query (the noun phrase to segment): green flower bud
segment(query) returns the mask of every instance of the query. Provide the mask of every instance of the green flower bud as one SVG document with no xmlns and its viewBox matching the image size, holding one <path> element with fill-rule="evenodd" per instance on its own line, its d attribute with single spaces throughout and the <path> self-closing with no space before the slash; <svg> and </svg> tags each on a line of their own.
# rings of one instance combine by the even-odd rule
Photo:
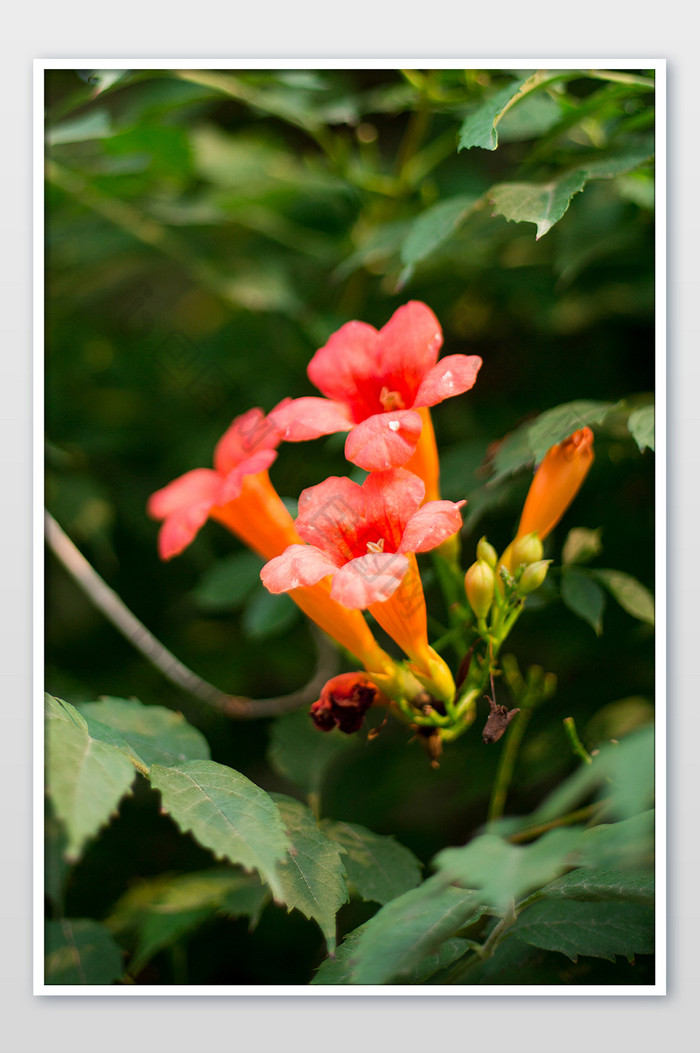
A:
<svg viewBox="0 0 700 1053">
<path fill-rule="evenodd" d="M 511 566 L 514 572 L 521 564 L 526 566 L 542 560 L 543 555 L 543 545 L 537 533 L 531 533 L 517 539 L 513 544 L 511 559 Z"/>
<path fill-rule="evenodd" d="M 528 565 L 523 572 L 518 585 L 518 590 L 522 595 L 526 595 L 535 591 L 542 585 L 546 577 L 549 565 L 552 560 L 539 560 Z"/>
<path fill-rule="evenodd" d="M 494 593 L 494 571 L 485 559 L 478 559 L 467 571 L 465 577 L 465 590 L 469 604 L 477 618 L 484 618 L 490 609 Z"/>
<path fill-rule="evenodd" d="M 486 562 L 491 568 L 495 568 L 497 560 L 497 554 L 495 549 L 487 540 L 485 536 L 478 541 L 476 551 L 477 559 Z"/>
</svg>

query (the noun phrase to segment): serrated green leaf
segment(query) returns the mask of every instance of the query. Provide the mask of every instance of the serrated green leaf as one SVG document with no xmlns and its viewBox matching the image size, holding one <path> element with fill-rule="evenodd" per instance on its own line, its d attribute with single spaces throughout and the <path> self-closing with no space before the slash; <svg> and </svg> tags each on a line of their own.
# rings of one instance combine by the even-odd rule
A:
<svg viewBox="0 0 700 1053">
<path fill-rule="evenodd" d="M 648 904 L 654 904 L 654 870 L 629 870 L 620 868 L 604 870 L 592 869 L 588 867 L 579 867 L 542 888 L 541 893 L 548 898 L 623 900 Z"/>
<path fill-rule="evenodd" d="M 206 739 L 198 730 L 186 722 L 182 714 L 161 706 L 145 705 L 138 700 L 107 697 L 99 701 L 81 704 L 78 711 L 87 719 L 88 729 L 93 737 L 119 746 L 119 737 L 147 767 L 154 763 L 166 766 L 187 760 L 208 759 L 210 754 Z M 111 731 L 117 734 L 109 739 L 103 736 Z"/>
<path fill-rule="evenodd" d="M 430 879 L 420 886 L 391 901 L 357 932 L 350 947 L 343 951 L 346 971 L 342 980 L 323 978 L 313 980 L 318 983 L 381 984 L 404 977 L 426 958 L 438 952 L 441 945 L 461 928 L 477 919 L 484 912 L 474 891 L 447 887 L 434 879 Z"/>
<path fill-rule="evenodd" d="M 566 565 L 588 562 L 602 551 L 601 528 L 594 530 L 586 528 L 572 528 L 569 532 L 562 548 L 562 563 Z"/>
<path fill-rule="evenodd" d="M 273 595 L 262 587 L 252 595 L 247 604 L 242 615 L 241 626 L 246 636 L 253 640 L 263 640 L 279 634 L 293 625 L 300 619 L 300 610 L 287 594 Z"/>
<path fill-rule="evenodd" d="M 260 583 L 260 572 L 263 562 L 257 555 L 249 551 L 241 551 L 216 561 L 200 578 L 192 594 L 194 601 L 204 610 L 228 610 L 238 608 Z"/>
<path fill-rule="evenodd" d="M 605 593 L 596 582 L 590 573 L 574 566 L 563 566 L 561 576 L 561 594 L 563 602 L 575 614 L 589 624 L 597 635 L 601 635 L 603 616 L 606 599 Z"/>
<path fill-rule="evenodd" d="M 478 195 L 465 194 L 443 200 L 422 212 L 413 222 L 401 246 L 400 256 L 402 264 L 407 268 L 412 268 L 447 241 L 464 221 L 480 199 Z"/>
<path fill-rule="evenodd" d="M 559 179 L 540 184 L 532 183 L 503 183 L 495 185 L 489 192 L 488 198 L 496 214 L 501 214 L 507 221 L 535 223 L 537 228 L 536 240 L 542 237 L 565 214 L 573 197 L 584 188 L 587 178 L 586 171 L 577 170 Z"/>
<path fill-rule="evenodd" d="M 150 783 L 161 793 L 163 810 L 172 817 L 183 832 L 189 832 L 201 844 L 212 851 L 217 858 L 225 858 L 247 870 L 254 869 L 270 887 L 276 899 L 283 899 L 282 887 L 278 874 L 278 865 L 290 849 L 279 811 L 267 793 L 240 773 L 215 761 L 195 760 L 166 768 L 154 763 L 149 772 Z"/>
<path fill-rule="evenodd" d="M 45 984 L 50 985 L 102 985 L 111 984 L 123 975 L 123 950 L 115 941 L 104 925 L 91 919 L 63 919 L 45 923 Z"/>
<path fill-rule="evenodd" d="M 367 927 L 367 923 L 354 930 L 345 937 L 334 958 L 329 957 L 324 960 L 311 981 L 311 985 L 342 985 L 352 983 L 355 953 L 359 942 Z M 399 984 L 418 985 L 423 983 L 436 973 L 453 963 L 465 954 L 469 948 L 469 942 L 456 936 L 444 941 L 436 952 L 423 958 L 410 969 L 401 974 L 394 982 Z"/>
<path fill-rule="evenodd" d="M 409 850 L 389 836 L 378 835 L 359 825 L 329 820 L 323 820 L 322 827 L 325 833 L 344 848 L 347 853 L 343 860 L 347 874 L 348 882 L 364 900 L 384 904 L 417 886 L 420 881 L 421 862 Z"/>
<path fill-rule="evenodd" d="M 616 955 L 622 955 L 630 960 L 637 954 L 654 953 L 654 909 L 642 904 L 610 901 L 541 900 L 524 910 L 511 930 L 513 936 L 541 949 L 563 953 L 575 963 L 579 955 L 603 958 L 614 962 Z"/>
<path fill-rule="evenodd" d="M 92 737 L 84 718 L 68 703 L 46 696 L 46 768 L 47 790 L 56 815 L 64 825 L 66 832 L 66 858 L 73 862 L 78 859 L 86 841 L 105 825 L 116 812 L 123 796 L 128 792 L 135 776 L 134 765 L 121 751 Z"/>
<path fill-rule="evenodd" d="M 620 403 L 615 403 L 587 400 L 576 400 L 555 407 L 542 413 L 533 421 L 524 424 L 508 435 L 500 442 L 491 463 L 492 473 L 488 486 L 492 487 L 504 477 L 517 471 L 534 461 L 539 463 L 550 447 L 560 443 L 578 429 L 603 423 L 610 413 L 618 407 Z"/>
<path fill-rule="evenodd" d="M 329 952 L 334 953 L 336 941 L 335 917 L 339 908 L 348 898 L 343 859 L 343 849 L 320 829 L 311 811 L 301 802 L 277 793 L 271 795 L 278 807 L 291 845 L 290 853 L 279 868 L 284 900 L 289 910 L 296 909 L 317 922 L 325 937 Z"/>
<path fill-rule="evenodd" d="M 528 425 L 528 439 L 537 464 L 541 461 L 550 447 L 560 443 L 575 431 L 584 427 L 602 424 L 610 413 L 618 407 L 619 403 L 584 400 L 575 401 L 557 406 L 544 412 L 532 423 Z"/>
<path fill-rule="evenodd" d="M 496 149 L 498 144 L 498 134 L 496 129 L 497 119 L 499 115 L 504 109 L 519 93 L 521 88 L 529 78 L 523 78 L 510 82 L 493 95 L 482 102 L 473 112 L 469 114 L 460 127 L 458 143 L 458 151 L 478 147 L 492 151 Z"/>
<path fill-rule="evenodd" d="M 217 868 L 183 875 L 163 875 L 141 881 L 128 890 L 120 899 L 107 920 L 107 924 L 113 932 L 136 934 L 136 946 L 128 969 L 133 974 L 138 974 L 156 953 L 173 944 L 217 913 L 233 917 L 246 916 L 251 918 L 251 925 L 255 924 L 269 896 L 269 891 L 256 877 L 239 872 L 232 868 Z"/>
<path fill-rule="evenodd" d="M 336 729 L 329 732 L 322 732 L 314 726 L 308 714 L 304 712 L 280 718 L 272 725 L 268 759 L 274 770 L 287 778 L 302 790 L 308 797 L 317 796 L 320 792 L 325 777 L 342 755 L 358 747 L 357 737 L 344 734 Z"/>
<path fill-rule="evenodd" d="M 628 428 L 641 453 L 647 448 L 655 451 L 655 409 L 653 405 L 649 405 L 640 408 L 632 412 L 628 419 Z"/>
<path fill-rule="evenodd" d="M 494 834 L 481 835 L 462 848 L 449 848 L 439 853 L 434 861 L 444 881 L 456 882 L 478 890 L 479 901 L 500 910 L 506 910 L 509 904 L 522 898 L 524 894 L 551 881 L 560 873 L 577 861 L 577 855 L 584 831 L 579 828 L 563 828 L 549 831 L 531 845 L 521 846 L 511 844 Z"/>
<path fill-rule="evenodd" d="M 623 609 L 632 616 L 653 626 L 655 622 L 654 599 L 650 591 L 635 578 L 621 571 L 606 569 L 597 569 L 593 572 L 598 580 L 604 585 Z"/>
</svg>

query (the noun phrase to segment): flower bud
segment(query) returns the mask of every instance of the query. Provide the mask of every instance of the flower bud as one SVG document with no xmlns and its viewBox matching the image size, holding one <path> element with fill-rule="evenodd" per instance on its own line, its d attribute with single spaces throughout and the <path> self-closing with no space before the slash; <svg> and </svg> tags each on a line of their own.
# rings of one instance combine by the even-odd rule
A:
<svg viewBox="0 0 700 1053">
<path fill-rule="evenodd" d="M 477 559 L 486 562 L 491 568 L 495 568 L 497 560 L 497 554 L 494 548 L 487 540 L 485 536 L 478 541 L 476 551 Z"/>
<path fill-rule="evenodd" d="M 546 454 L 535 474 L 527 496 L 517 534 L 519 538 L 534 531 L 543 540 L 558 523 L 576 496 L 593 462 L 593 433 L 590 428 L 585 427 L 576 431 L 561 443 L 550 448 Z"/>
<path fill-rule="evenodd" d="M 526 595 L 535 591 L 542 585 L 546 577 L 551 560 L 539 560 L 528 565 L 523 572 L 518 585 L 518 590 L 522 595 Z"/>
<path fill-rule="evenodd" d="M 477 618 L 484 618 L 490 609 L 493 600 L 495 579 L 493 569 L 485 559 L 478 559 L 467 571 L 465 577 L 465 590 L 469 604 Z"/>
<path fill-rule="evenodd" d="M 513 543 L 511 555 L 511 566 L 514 572 L 521 565 L 527 566 L 538 561 L 541 561 L 543 557 L 543 548 L 542 543 L 537 533 L 533 532 L 518 538 Z"/>
</svg>

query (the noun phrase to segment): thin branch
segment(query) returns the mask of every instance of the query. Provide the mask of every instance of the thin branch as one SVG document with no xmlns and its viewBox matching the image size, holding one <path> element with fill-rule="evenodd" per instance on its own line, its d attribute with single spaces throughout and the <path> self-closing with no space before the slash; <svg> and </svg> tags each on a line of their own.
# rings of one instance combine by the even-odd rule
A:
<svg viewBox="0 0 700 1053">
<path fill-rule="evenodd" d="M 94 605 L 120 633 L 175 685 L 228 716 L 237 719 L 253 719 L 278 715 L 299 709 L 318 698 L 321 688 L 336 670 L 336 653 L 323 635 L 313 628 L 318 651 L 318 663 L 313 677 L 304 687 L 288 695 L 258 700 L 226 694 L 191 671 L 158 640 L 153 635 L 105 582 L 80 552 L 50 513 L 45 511 L 45 528 L 47 543 L 56 557 Z"/>
</svg>

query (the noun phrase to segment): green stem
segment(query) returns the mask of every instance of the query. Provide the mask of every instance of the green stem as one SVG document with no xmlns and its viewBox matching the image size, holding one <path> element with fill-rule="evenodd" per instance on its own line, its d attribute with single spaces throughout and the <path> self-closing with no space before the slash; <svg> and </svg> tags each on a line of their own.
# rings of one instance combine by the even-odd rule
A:
<svg viewBox="0 0 700 1053">
<path fill-rule="evenodd" d="M 590 766 L 593 762 L 593 759 L 581 742 L 576 729 L 575 722 L 573 717 L 568 717 L 563 720 L 564 729 L 575 755 L 579 756 L 583 762 Z"/>
<path fill-rule="evenodd" d="M 501 754 L 489 805 L 488 819 L 491 823 L 503 815 L 508 792 L 512 779 L 516 758 L 526 729 L 532 714 L 532 710 L 523 708 L 518 716 L 511 724 L 506 734 L 506 741 Z"/>
</svg>

